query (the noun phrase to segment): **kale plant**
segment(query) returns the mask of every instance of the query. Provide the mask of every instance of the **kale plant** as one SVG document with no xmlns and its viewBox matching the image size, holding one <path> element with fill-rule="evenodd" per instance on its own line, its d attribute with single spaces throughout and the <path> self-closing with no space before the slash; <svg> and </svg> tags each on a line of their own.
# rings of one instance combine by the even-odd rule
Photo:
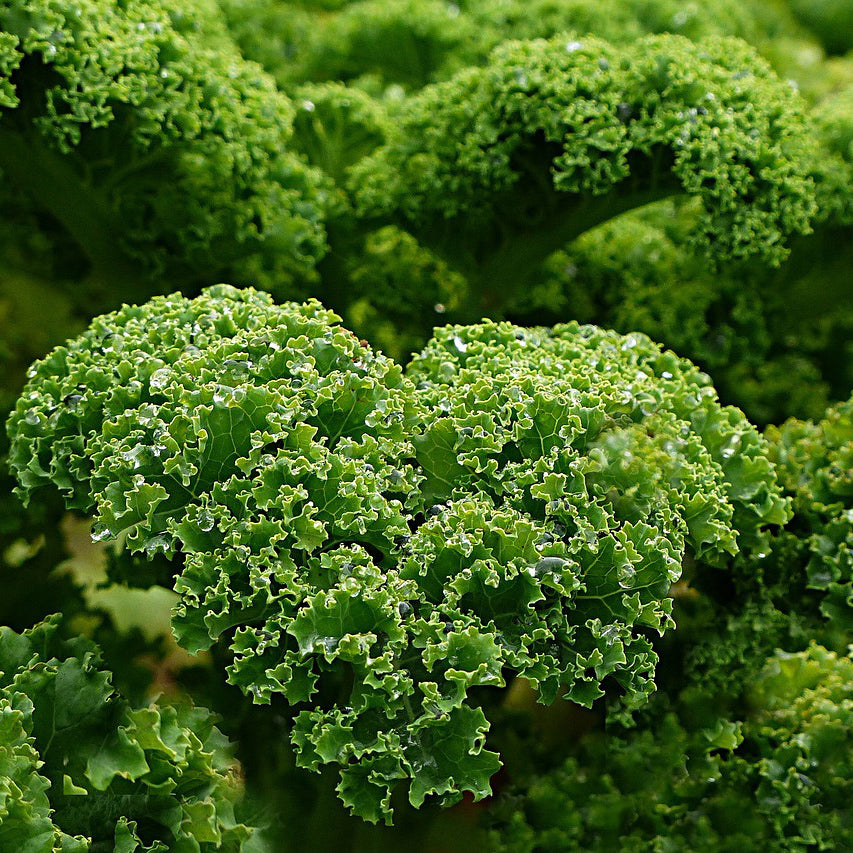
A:
<svg viewBox="0 0 853 853">
<path fill-rule="evenodd" d="M 229 753 L 229 745 L 207 710 L 186 705 L 153 705 L 134 709 L 113 690 L 110 673 L 102 668 L 98 647 L 84 639 L 61 640 L 57 615 L 20 634 L 0 627 L 0 823 L 0 844 L 4 850 L 37 851 L 143 850 L 155 853 L 176 850 L 260 851 L 265 849 L 256 829 L 243 824 L 234 816 L 242 795 L 238 769 Z"/>
<path fill-rule="evenodd" d="M 19 851 L 351 851 L 842 850 L 853 831 L 849 785 L 850 646 L 853 641 L 853 289 L 853 59 L 849 4 L 832 0 L 194 0 L 14 0 L 0 5 L 0 411 L 8 424 L 0 448 L 0 849 Z"/>
<path fill-rule="evenodd" d="M 97 318 L 88 332 L 36 365 L 11 420 L 11 460 L 26 496 L 48 482 L 61 489 L 69 506 L 94 516 L 96 540 L 121 539 L 127 551 L 173 557 L 181 599 L 172 618 L 176 637 L 192 653 L 227 642 L 229 680 L 264 704 L 278 693 L 300 709 L 292 735 L 298 763 L 314 769 L 328 763 L 341 765 L 340 795 L 355 813 L 373 820 L 390 816 L 390 793 L 404 779 L 415 807 L 429 794 L 451 802 L 464 790 L 484 797 L 499 757 L 483 746 L 489 723 L 481 706 L 471 705 L 467 693 L 481 687 L 503 688 L 509 674 L 526 678 L 548 704 L 562 691 L 567 699 L 589 707 L 611 682 L 629 708 L 651 692 L 656 657 L 648 633 L 671 628 L 669 587 L 679 579 L 685 554 L 714 563 L 763 542 L 765 527 L 788 517 L 763 440 L 737 409 L 721 407 L 704 374 L 645 339 L 575 325 L 526 330 L 506 324 L 446 328 L 413 360 L 407 373 L 365 345 L 316 303 L 275 305 L 265 293 L 219 286 L 192 300 L 172 296 Z"/>
</svg>

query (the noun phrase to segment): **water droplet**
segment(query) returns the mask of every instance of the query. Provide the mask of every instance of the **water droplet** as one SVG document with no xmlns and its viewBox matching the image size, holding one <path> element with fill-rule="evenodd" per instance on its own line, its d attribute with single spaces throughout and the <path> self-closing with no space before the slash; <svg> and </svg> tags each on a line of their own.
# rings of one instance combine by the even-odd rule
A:
<svg viewBox="0 0 853 853">
<path fill-rule="evenodd" d="M 141 407 L 138 411 L 137 418 L 140 425 L 147 426 L 151 424 L 157 416 L 160 408 L 150 404 Z"/>
<path fill-rule="evenodd" d="M 440 364 L 437 371 L 439 379 L 449 381 L 455 376 L 457 368 L 452 362 L 446 361 Z"/>
<path fill-rule="evenodd" d="M 170 536 L 160 534 L 150 538 L 145 542 L 144 549 L 149 556 L 158 553 L 167 553 L 172 545 Z"/>
<path fill-rule="evenodd" d="M 96 525 L 93 529 L 90 537 L 92 541 L 96 543 L 105 541 L 111 538 L 111 532 L 107 527 Z"/>
<path fill-rule="evenodd" d="M 453 341 L 454 346 L 457 351 L 464 354 L 467 350 L 467 343 L 458 336 L 454 336 Z"/>
<path fill-rule="evenodd" d="M 171 381 L 172 375 L 172 371 L 168 368 L 160 368 L 152 373 L 149 382 L 151 389 L 161 390 Z"/>
<path fill-rule="evenodd" d="M 400 602 L 398 605 L 398 611 L 401 618 L 404 618 L 409 615 L 412 611 L 411 605 L 406 602 Z"/>
<path fill-rule="evenodd" d="M 212 398 L 215 405 L 226 405 L 233 393 L 234 389 L 229 387 L 219 385 L 215 390 Z"/>
<path fill-rule="evenodd" d="M 228 359 L 223 362 L 223 367 L 225 371 L 230 377 L 237 378 L 242 378 L 250 371 L 253 366 L 251 362 L 247 360 L 242 360 Z"/>
<path fill-rule="evenodd" d="M 126 462 L 131 462 L 134 469 L 137 469 L 141 467 L 147 448 L 140 445 L 119 454 L 121 459 Z"/>
<path fill-rule="evenodd" d="M 121 336 L 115 333 L 108 333 L 102 338 L 101 343 L 102 349 L 104 353 L 117 352 L 121 352 L 125 343 Z"/>
<path fill-rule="evenodd" d="M 433 310 L 437 313 L 442 314 L 446 312 L 446 306 L 442 303 L 435 303 Z"/>
<path fill-rule="evenodd" d="M 27 423 L 31 425 L 36 425 L 40 422 L 41 418 L 40 413 L 35 410 L 30 409 L 26 414 L 24 419 Z"/>
<path fill-rule="evenodd" d="M 620 568 L 618 575 L 618 579 L 620 587 L 625 588 L 630 588 L 636 575 L 636 569 L 630 564 Z"/>
<path fill-rule="evenodd" d="M 208 532 L 212 530 L 214 526 L 214 519 L 211 513 L 203 509 L 198 515 L 197 521 L 199 529 L 204 532 Z"/>
<path fill-rule="evenodd" d="M 569 563 L 564 559 L 559 557 L 547 556 L 539 560 L 532 569 L 531 575 L 538 578 L 553 573 L 561 573 Z"/>
<path fill-rule="evenodd" d="M 720 453 L 723 459 L 729 459 L 733 457 L 740 448 L 741 442 L 740 436 L 734 434 L 721 450 Z"/>
<path fill-rule="evenodd" d="M 565 44 L 565 49 L 568 53 L 572 53 L 581 50 L 583 46 L 581 42 L 577 41 L 570 41 Z"/>
</svg>

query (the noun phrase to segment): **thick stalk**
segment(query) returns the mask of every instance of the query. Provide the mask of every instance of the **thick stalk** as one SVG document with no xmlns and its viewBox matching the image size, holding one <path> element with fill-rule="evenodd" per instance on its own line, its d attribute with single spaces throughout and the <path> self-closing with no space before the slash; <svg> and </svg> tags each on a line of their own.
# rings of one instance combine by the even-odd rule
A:
<svg viewBox="0 0 853 853">
<path fill-rule="evenodd" d="M 605 195 L 581 197 L 572 196 L 554 206 L 553 215 L 537 230 L 507 240 L 472 270 L 471 276 L 482 299 L 482 307 L 488 314 L 499 313 L 502 306 L 531 283 L 548 257 L 586 232 L 624 213 L 676 194 L 681 188 L 673 182 L 629 192 L 619 188 Z"/>
<path fill-rule="evenodd" d="M 0 166 L 8 180 L 45 210 L 70 234 L 90 263 L 88 278 L 94 284 L 104 286 L 115 283 L 138 283 L 140 279 L 139 269 L 120 248 L 120 230 L 117 226 L 115 215 L 107 201 L 81 179 L 66 157 L 49 147 L 36 135 L 24 134 L 0 127 Z"/>
<path fill-rule="evenodd" d="M 597 196 L 562 193 L 546 185 L 537 196 L 539 210 L 534 221 L 525 222 L 514 208 L 513 194 L 490 205 L 494 210 L 507 210 L 508 222 L 506 227 L 493 227 L 493 233 L 478 232 L 476 222 L 453 220 L 433 220 L 422 225 L 396 218 L 362 220 L 359 224 L 363 232 L 389 224 L 394 224 L 412 234 L 423 245 L 465 276 L 471 287 L 471 303 L 452 320 L 476 322 L 484 316 L 499 317 L 508 303 L 534 281 L 546 259 L 584 233 L 626 212 L 684 192 L 683 188 L 667 164 L 664 150 L 638 160 L 632 176 L 616 185 L 611 191 Z M 323 263 L 332 268 L 336 252 L 332 240 L 332 253 Z M 337 272 L 329 278 L 342 284 L 347 277 Z M 515 205 L 523 203 L 524 199 L 517 199 Z"/>
</svg>

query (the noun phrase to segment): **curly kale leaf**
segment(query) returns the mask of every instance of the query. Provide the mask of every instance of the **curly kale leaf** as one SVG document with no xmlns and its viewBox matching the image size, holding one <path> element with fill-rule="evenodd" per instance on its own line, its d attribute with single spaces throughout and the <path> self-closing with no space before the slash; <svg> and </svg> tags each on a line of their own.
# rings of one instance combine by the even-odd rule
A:
<svg viewBox="0 0 853 853">
<path fill-rule="evenodd" d="M 639 706 L 652 690 L 656 658 L 649 636 L 671 627 L 669 590 L 688 554 L 712 561 L 763 545 L 766 527 L 787 518 L 762 439 L 737 410 L 720 407 L 705 375 L 641 336 L 623 336 L 577 325 L 529 330 L 498 323 L 441 329 L 407 371 L 367 347 L 316 303 L 275 305 L 267 294 L 222 285 L 191 301 L 174 295 L 96 319 L 88 332 L 38 364 L 10 422 L 11 457 L 24 497 L 51 482 L 65 493 L 70 505 L 95 515 L 98 538 L 122 538 L 129 551 L 173 557 L 180 600 L 172 619 L 178 641 L 194 652 L 218 642 L 230 650 L 229 680 L 262 704 L 280 694 L 298 710 L 292 736 L 300 765 L 317 770 L 327 763 L 341 767 L 340 795 L 353 811 L 370 820 L 391 819 L 391 792 L 402 785 L 416 807 L 429 796 L 450 804 L 467 791 L 483 798 L 500 761 L 486 746 L 489 698 L 517 674 L 529 679 L 547 704 L 560 693 L 588 707 L 611 686 L 628 708 Z"/>
<path fill-rule="evenodd" d="M 0 787 L 0 841 L 4 849 L 46 853 L 50 851 L 143 850 L 159 853 L 181 850 L 263 851 L 258 831 L 240 823 L 234 814 L 242 793 L 227 741 L 219 732 L 210 713 L 200 707 L 155 705 L 134 710 L 112 689 L 111 674 L 102 669 L 98 647 L 81 638 L 64 642 L 59 635 L 60 617 L 54 616 L 21 634 L 0 627 L 0 765 L 3 769 Z"/>
<path fill-rule="evenodd" d="M 159 276 L 191 286 L 210 284 L 226 275 L 239 282 L 251 277 L 276 288 L 305 282 L 325 248 L 323 217 L 325 183 L 301 160 L 282 148 L 290 134 L 294 107 L 260 68 L 242 59 L 212 8 L 190 6 L 182 11 L 158 0 L 57 2 L 17 0 L 0 9 L 0 166 L 16 197 L 41 214 L 46 230 L 71 237 L 79 258 L 73 266 L 66 257 L 55 260 L 57 278 L 85 278 L 107 291 L 107 304 L 120 302 L 110 291 L 150 295 Z"/>
<path fill-rule="evenodd" d="M 759 255 L 774 264 L 783 259 L 788 235 L 807 230 L 814 211 L 814 187 L 808 172 L 814 159 L 799 101 L 743 42 L 716 39 L 698 45 L 676 36 L 649 37 L 621 47 L 590 37 L 562 36 L 549 41 L 511 42 L 498 47 L 486 68 L 465 70 L 449 81 L 426 88 L 405 103 L 388 143 L 353 168 L 353 189 L 363 216 L 392 218 L 476 281 L 487 305 L 497 305 L 528 281 L 544 259 L 580 233 L 622 212 L 660 198 L 685 193 L 700 199 L 704 212 L 695 238 L 717 259 Z"/>
<path fill-rule="evenodd" d="M 815 590 L 820 597 L 819 609 L 835 630 L 850 632 L 853 628 L 853 399 L 829 409 L 820 422 L 789 421 L 782 426 L 768 428 L 772 457 L 777 467 L 782 488 L 792 497 L 794 517 L 791 523 L 775 542 L 770 560 L 779 564 L 784 577 L 791 579 L 792 585 L 785 596 L 794 601 L 813 598 Z"/>
<path fill-rule="evenodd" d="M 743 720 L 716 719 L 697 721 L 668 714 L 651 729 L 587 742 L 579 754 L 504 800 L 495 811 L 494 849 L 507 853 L 529 853 L 533 851 L 694 850 L 704 853 L 764 849 L 801 853 L 810 850 L 843 848 L 851 828 L 850 788 L 853 741 L 849 732 L 853 710 L 853 661 L 814 645 L 797 655 L 779 652 L 769 658 L 749 688 L 750 708 Z"/>
</svg>

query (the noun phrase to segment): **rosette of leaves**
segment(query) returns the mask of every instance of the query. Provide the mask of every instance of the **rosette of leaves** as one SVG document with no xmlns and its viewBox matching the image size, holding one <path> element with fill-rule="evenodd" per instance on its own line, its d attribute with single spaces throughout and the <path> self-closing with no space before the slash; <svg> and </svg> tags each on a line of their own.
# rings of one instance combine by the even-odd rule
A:
<svg viewBox="0 0 853 853">
<path fill-rule="evenodd" d="M 243 793 L 226 738 L 215 727 L 215 719 L 205 709 L 183 706 L 152 705 L 134 710 L 113 690 L 110 673 L 103 670 L 97 646 L 82 638 L 61 640 L 57 615 L 20 634 L 0 626 L 0 848 L 31 853 L 100 851 L 166 853 L 170 851 L 264 851 L 258 831 L 240 822 L 235 813 Z"/>
<path fill-rule="evenodd" d="M 212 1 L 175 5 L 157 0 L 56 2 L 17 0 L 0 8 L 0 160 L 6 197 L 14 204 L 9 218 L 20 220 L 23 211 L 36 221 L 42 241 L 38 263 L 51 267 L 50 278 L 78 283 L 77 304 L 91 315 L 94 299 L 102 306 L 120 304 L 121 296 L 149 297 L 161 279 L 189 287 L 211 284 L 225 276 L 239 282 L 251 277 L 271 287 L 297 286 L 311 279 L 314 264 L 326 249 L 322 218 L 328 187 L 301 159 L 285 149 L 294 113 L 291 103 L 258 66 L 242 59 Z"/>
<path fill-rule="evenodd" d="M 763 543 L 763 528 L 787 518 L 761 438 L 738 410 L 721 408 L 704 374 L 641 336 L 623 336 L 577 325 L 537 331 L 497 324 L 442 329 L 404 375 L 400 367 L 359 341 L 316 303 L 275 305 L 266 294 L 220 286 L 191 301 L 175 295 L 97 319 L 88 332 L 37 365 L 10 421 L 11 459 L 25 498 L 52 482 L 75 508 L 96 516 L 96 537 L 122 540 L 127 551 L 172 558 L 180 601 L 172 618 L 177 639 L 192 652 L 219 643 L 230 650 L 229 680 L 262 704 L 282 695 L 297 711 L 292 736 L 300 766 L 340 768 L 339 796 L 355 813 L 371 821 L 391 817 L 391 794 L 398 787 L 417 808 L 429 797 L 451 804 L 466 791 L 484 797 L 500 761 L 485 745 L 488 706 L 512 676 L 524 675 L 547 704 L 559 693 L 588 706 L 610 688 L 628 709 L 641 704 L 653 688 L 654 654 L 649 636 L 671 626 L 669 591 L 687 553 L 711 562 Z"/>
<path fill-rule="evenodd" d="M 850 805 L 853 752 L 853 661 L 815 645 L 797 654 L 778 652 L 768 659 L 747 690 L 750 709 L 742 721 L 720 718 L 698 724 L 670 713 L 649 730 L 590 740 L 561 767 L 508 796 L 494 811 L 493 849 L 506 853 L 568 853 L 572 851 L 668 851 L 693 850 L 711 853 L 760 850 L 797 851 L 844 849 L 853 825 L 853 810 Z"/>
<path fill-rule="evenodd" d="M 589 706 L 611 686 L 625 708 L 638 707 L 652 690 L 657 658 L 649 638 L 671 626 L 670 584 L 679 579 L 684 558 L 718 564 L 740 549 L 748 553 L 766 546 L 766 526 L 782 524 L 787 517 L 762 440 L 737 409 L 720 407 L 707 376 L 640 335 L 623 336 L 576 324 L 528 331 L 508 324 L 443 328 L 408 369 L 438 415 L 415 442 L 426 493 L 437 514 L 413 535 L 411 571 L 422 577 L 432 609 L 452 613 L 454 630 L 472 625 L 464 604 L 484 623 L 494 623 L 510 668 L 532 683 L 545 703 L 559 693 L 579 704 Z M 486 520 L 459 522 L 455 501 L 471 493 L 477 495 L 479 518 L 486 519 L 511 511 L 537 526 L 539 560 L 531 567 L 545 600 L 527 603 L 522 580 L 482 560 L 476 544 L 490 525 Z M 422 536 L 435 527 L 428 560 L 419 551 Z M 444 567 L 439 582 L 431 579 L 433 562 Z M 559 609 L 550 607 L 555 596 L 562 599 Z M 452 521 L 445 527 L 438 526 L 446 514 Z"/>
<path fill-rule="evenodd" d="M 814 211 L 814 186 L 809 174 L 814 158 L 799 99 L 745 43 L 731 39 L 710 39 L 697 44 L 672 35 L 647 37 L 619 47 L 593 37 L 564 35 L 553 39 L 506 43 L 494 50 L 486 67 L 467 69 L 446 82 L 428 86 L 404 103 L 387 143 L 352 168 L 352 186 L 360 214 L 370 221 L 391 219 L 466 275 L 492 313 L 535 278 L 543 260 L 580 234 L 625 211 L 663 198 L 685 194 L 697 198 L 704 210 L 693 236 L 716 259 L 759 257 L 775 265 L 785 257 L 787 236 L 807 230 Z"/>
<path fill-rule="evenodd" d="M 276 306 L 266 294 L 220 286 L 191 301 L 175 295 L 97 319 L 86 334 L 40 363 L 13 419 L 21 437 L 10 453 L 26 492 L 52 481 L 65 493 L 70 507 L 95 515 L 97 539 L 121 538 L 126 553 L 142 552 L 159 558 L 180 555 L 177 589 L 183 598 L 173 623 L 180 642 L 193 652 L 208 647 L 221 636 L 235 657 L 229 678 L 262 703 L 273 693 L 284 693 L 291 702 L 308 701 L 322 672 L 331 681 L 348 665 L 357 668 L 356 686 L 377 704 L 382 685 L 369 686 L 393 658 L 373 646 L 404 638 L 397 602 L 405 592 L 385 567 L 396 538 L 410 533 L 403 507 L 415 492 L 418 476 L 406 462 L 415 411 L 401 368 L 363 344 L 317 304 Z M 336 620 L 335 601 L 365 632 L 375 628 L 374 641 L 332 642 Z M 296 638 L 311 619 L 310 600 L 330 611 L 323 637 Z"/>
</svg>

